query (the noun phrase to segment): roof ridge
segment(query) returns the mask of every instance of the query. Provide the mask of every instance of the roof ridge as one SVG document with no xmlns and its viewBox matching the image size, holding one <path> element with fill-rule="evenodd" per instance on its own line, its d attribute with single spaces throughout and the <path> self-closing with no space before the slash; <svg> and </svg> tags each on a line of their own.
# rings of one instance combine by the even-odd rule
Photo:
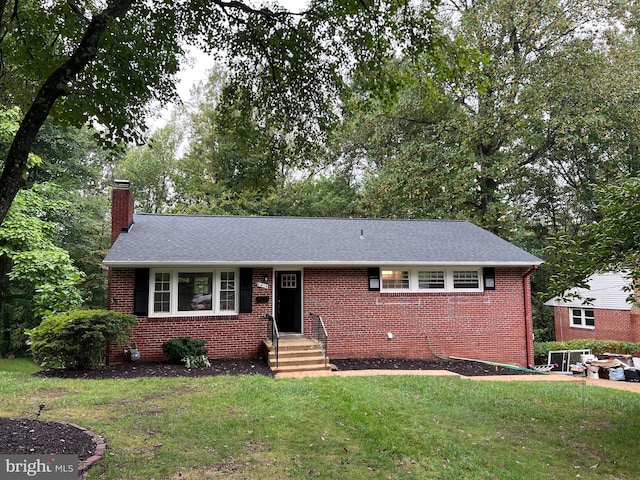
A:
<svg viewBox="0 0 640 480">
<path fill-rule="evenodd" d="M 453 223 L 466 223 L 475 224 L 469 220 L 457 219 L 433 219 L 425 218 L 415 219 L 393 218 L 379 218 L 357 217 L 321 217 L 282 215 L 227 215 L 205 214 L 175 213 L 154 213 L 141 212 L 133 214 L 137 216 L 156 217 L 170 217 L 193 218 L 226 218 L 249 219 L 276 219 L 325 220 L 348 221 L 367 221 L 400 222 L 430 222 Z"/>
</svg>

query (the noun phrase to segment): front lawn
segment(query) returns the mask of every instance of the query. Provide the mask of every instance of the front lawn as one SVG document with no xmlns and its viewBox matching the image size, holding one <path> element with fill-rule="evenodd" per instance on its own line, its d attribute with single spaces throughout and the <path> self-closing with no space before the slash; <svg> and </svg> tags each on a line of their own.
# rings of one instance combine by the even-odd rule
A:
<svg viewBox="0 0 640 480">
<path fill-rule="evenodd" d="M 31 377 L 36 368 L 22 360 L 0 360 L 0 416 L 34 418 L 43 402 L 46 406 L 40 419 L 77 423 L 105 437 L 108 453 L 86 476 L 90 479 L 289 479 L 314 478 L 385 479 L 419 478 L 424 479 L 640 479 L 640 394 L 564 383 L 508 382 L 477 382 L 469 380 L 412 376 L 338 377 L 307 379 L 275 379 L 258 375 L 187 378 L 115 380 L 74 380 Z"/>
</svg>

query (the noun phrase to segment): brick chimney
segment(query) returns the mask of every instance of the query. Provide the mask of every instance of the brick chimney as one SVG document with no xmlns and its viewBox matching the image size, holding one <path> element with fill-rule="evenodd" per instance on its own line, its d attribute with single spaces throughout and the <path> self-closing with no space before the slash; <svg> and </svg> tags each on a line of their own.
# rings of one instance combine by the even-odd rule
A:
<svg viewBox="0 0 640 480">
<path fill-rule="evenodd" d="M 111 215 L 112 219 L 111 234 L 111 243 L 113 244 L 122 231 L 128 231 L 133 224 L 134 202 L 134 198 L 129 188 L 131 183 L 127 180 L 115 180 L 112 192 L 112 200 Z"/>
</svg>

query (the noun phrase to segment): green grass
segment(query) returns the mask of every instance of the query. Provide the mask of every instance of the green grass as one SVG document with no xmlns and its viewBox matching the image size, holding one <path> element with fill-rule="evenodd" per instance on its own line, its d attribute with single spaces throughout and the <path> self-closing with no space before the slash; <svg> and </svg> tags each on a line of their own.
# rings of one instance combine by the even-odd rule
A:
<svg viewBox="0 0 640 480">
<path fill-rule="evenodd" d="M 276 380 L 260 376 L 116 380 L 105 381 L 46 379 L 30 376 L 37 368 L 23 360 L 0 361 L 0 416 L 34 418 L 40 403 L 47 404 L 41 419 L 74 422 L 104 436 L 108 446 L 107 454 L 86 476 L 90 479 L 295 479 L 306 478 L 393 479 L 640 479 L 640 394 L 565 383 L 476 382 L 468 380 L 412 376 L 344 377 Z"/>
</svg>

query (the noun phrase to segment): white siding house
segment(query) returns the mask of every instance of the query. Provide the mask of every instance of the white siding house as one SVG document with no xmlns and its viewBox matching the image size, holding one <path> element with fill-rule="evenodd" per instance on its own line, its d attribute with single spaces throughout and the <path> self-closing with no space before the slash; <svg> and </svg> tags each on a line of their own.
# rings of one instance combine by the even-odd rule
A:
<svg viewBox="0 0 640 480">
<path fill-rule="evenodd" d="M 614 340 L 640 342 L 640 318 L 637 307 L 628 301 L 630 293 L 628 289 L 630 282 L 624 273 L 613 273 L 595 274 L 587 280 L 590 289 L 582 288 L 574 288 L 565 292 L 565 296 L 575 294 L 579 295 L 565 298 L 561 296 L 555 297 L 545 303 L 545 305 L 554 307 L 555 331 L 556 341 L 563 341 L 587 338 L 605 340 Z"/>
<path fill-rule="evenodd" d="M 586 281 L 590 285 L 590 289 L 580 288 L 575 288 L 568 290 L 568 293 L 574 293 L 578 294 L 580 298 L 571 298 L 563 299 L 560 297 L 555 297 L 545 302 L 545 305 L 554 307 L 558 306 L 582 308 L 587 306 L 594 309 L 631 310 L 631 303 L 627 301 L 630 292 L 624 290 L 630 285 L 629 280 L 621 273 L 606 273 L 594 275 Z M 592 300 L 586 303 L 586 299 Z"/>
</svg>

